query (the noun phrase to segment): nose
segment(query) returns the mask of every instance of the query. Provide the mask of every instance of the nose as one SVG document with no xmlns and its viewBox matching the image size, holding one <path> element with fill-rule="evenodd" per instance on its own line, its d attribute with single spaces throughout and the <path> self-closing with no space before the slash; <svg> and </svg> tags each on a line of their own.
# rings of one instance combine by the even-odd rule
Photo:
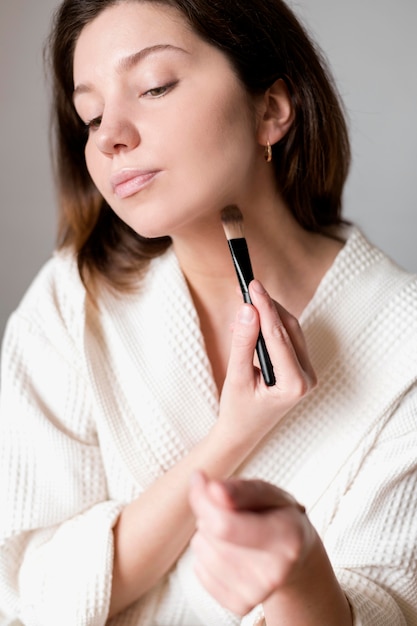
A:
<svg viewBox="0 0 417 626">
<path fill-rule="evenodd" d="M 102 117 L 100 124 L 93 136 L 98 149 L 103 153 L 107 155 L 112 156 L 122 151 L 132 150 L 138 146 L 140 142 L 140 134 L 138 129 L 134 123 L 130 120 L 128 116 L 115 114 L 109 112 L 105 112 Z"/>
</svg>

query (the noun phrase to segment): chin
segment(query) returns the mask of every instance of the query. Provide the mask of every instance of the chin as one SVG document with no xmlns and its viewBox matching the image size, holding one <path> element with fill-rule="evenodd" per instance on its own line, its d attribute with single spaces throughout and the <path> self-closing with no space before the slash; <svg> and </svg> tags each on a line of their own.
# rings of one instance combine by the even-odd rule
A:
<svg viewBox="0 0 417 626">
<path fill-rule="evenodd" d="M 138 224 L 133 224 L 126 221 L 126 223 L 135 233 L 144 238 L 149 239 L 154 239 L 169 236 L 167 232 L 161 228 L 159 229 L 155 227 L 155 225 L 150 226 L 146 226 Z"/>
</svg>

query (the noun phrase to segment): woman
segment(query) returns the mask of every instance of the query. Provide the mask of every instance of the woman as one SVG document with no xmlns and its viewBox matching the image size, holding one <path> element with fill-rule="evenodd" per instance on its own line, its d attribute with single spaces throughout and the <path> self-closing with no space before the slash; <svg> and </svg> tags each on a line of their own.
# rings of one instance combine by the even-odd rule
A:
<svg viewBox="0 0 417 626">
<path fill-rule="evenodd" d="M 2 449 L 1 607 L 6 624 L 218 625 L 222 624 L 399 625 L 417 623 L 417 606 L 414 576 L 416 489 L 416 279 L 393 265 L 355 229 L 342 226 L 341 195 L 349 164 L 348 138 L 340 104 L 320 58 L 293 14 L 280 0 L 162 1 L 65 0 L 57 13 L 50 45 L 53 70 L 57 171 L 61 203 L 60 245 L 53 259 L 43 269 L 9 323 L 3 349 L 1 413 Z M 235 275 L 221 221 L 221 210 L 231 204 L 240 207 L 256 278 L 250 285 L 251 304 L 238 305 Z M 261 328 L 274 369 L 276 384 L 267 388 L 253 356 Z"/>
</svg>

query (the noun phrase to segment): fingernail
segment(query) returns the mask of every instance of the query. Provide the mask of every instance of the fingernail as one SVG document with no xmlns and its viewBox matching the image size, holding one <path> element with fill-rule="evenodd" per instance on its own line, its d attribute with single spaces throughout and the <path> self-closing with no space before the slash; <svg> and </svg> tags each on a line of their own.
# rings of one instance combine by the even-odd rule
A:
<svg viewBox="0 0 417 626">
<path fill-rule="evenodd" d="M 254 311 L 251 305 L 244 305 L 239 309 L 237 317 L 239 321 L 244 324 L 251 324 L 254 320 L 255 316 Z"/>
<path fill-rule="evenodd" d="M 257 280 L 254 280 L 252 283 L 253 289 L 258 293 L 263 295 L 266 294 L 266 291 L 262 284 Z"/>
</svg>

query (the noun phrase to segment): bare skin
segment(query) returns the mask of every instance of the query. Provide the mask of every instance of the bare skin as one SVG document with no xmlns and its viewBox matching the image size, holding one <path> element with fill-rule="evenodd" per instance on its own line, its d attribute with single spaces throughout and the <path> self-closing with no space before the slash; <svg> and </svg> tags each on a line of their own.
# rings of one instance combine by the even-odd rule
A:
<svg viewBox="0 0 417 626">
<path fill-rule="evenodd" d="M 80 117 L 89 127 L 85 158 L 92 180 L 114 211 L 139 234 L 150 237 L 169 234 L 196 307 L 220 399 L 218 422 L 207 436 L 142 495 L 124 508 L 114 529 L 114 565 L 109 616 L 113 616 L 143 596 L 165 576 L 195 533 L 195 516 L 204 517 L 195 501 L 192 510 L 189 500 L 190 477 L 199 469 L 210 479 L 228 479 L 290 409 L 315 388 L 316 378 L 296 316 L 303 310 L 340 249 L 340 242 L 304 231 L 292 217 L 276 188 L 272 167 L 263 160 L 263 145 L 278 142 L 290 128 L 293 117 L 290 99 L 282 81 L 278 81 L 262 96 L 251 102 L 223 53 L 201 40 L 172 8 L 147 3 L 121 2 L 106 9 L 83 29 L 76 44 L 74 60 L 74 103 Z M 236 294 L 236 278 L 220 220 L 220 209 L 232 203 L 241 207 L 255 274 L 260 281 L 251 284 L 252 305 L 241 305 Z M 289 624 L 299 602 L 306 603 L 308 585 L 304 579 L 293 577 L 294 586 L 282 595 L 269 590 L 278 605 L 265 606 L 272 626 L 277 615 Z M 303 516 L 306 542 L 293 560 L 308 559 L 311 580 L 322 576 L 329 582 L 332 572 L 326 557 L 313 547 L 315 532 Z M 279 385 L 267 389 L 253 359 L 260 326 L 279 377 Z M 327 601 L 339 616 L 338 626 L 346 625 L 346 606 L 336 580 Z M 296 535 L 300 525 L 300 512 L 292 508 L 286 524 Z M 140 172 L 131 185 L 119 181 L 131 171 Z"/>
<path fill-rule="evenodd" d="M 262 210 L 253 219 L 249 210 L 245 212 L 245 236 L 247 240 L 255 275 L 263 284 L 272 298 L 297 319 L 314 294 L 321 279 L 334 260 L 343 245 L 338 241 L 321 235 L 309 233 L 299 227 L 279 198 L 275 198 L 275 215 L 265 217 Z M 174 239 L 174 245 L 188 283 L 196 307 L 218 389 L 220 395 L 226 372 L 231 342 L 230 328 L 236 309 L 242 298 L 237 287 L 237 282 L 223 230 L 217 217 L 213 225 L 213 237 L 207 238 L 208 227 L 201 228 L 206 238 L 197 238 L 196 245 L 184 247 Z"/>
<path fill-rule="evenodd" d="M 315 626 L 322 624 L 329 626 L 349 626 L 352 622 L 350 607 L 338 584 L 320 539 L 308 520 L 304 508 L 285 492 L 263 481 L 246 481 L 234 479 L 223 481 L 209 481 L 202 473 L 194 475 L 190 492 L 190 499 L 197 521 L 197 531 L 192 541 L 196 559 L 196 572 L 211 594 L 222 604 L 234 612 L 242 616 L 262 602 L 267 625 Z"/>
<path fill-rule="evenodd" d="M 251 294 L 255 306 L 243 305 L 239 308 L 235 323 L 227 376 L 221 398 L 219 419 L 212 431 L 187 456 L 153 484 L 141 497 L 125 507 L 115 528 L 115 559 L 112 596 L 111 615 L 118 613 L 149 590 L 170 568 L 189 541 L 195 529 L 195 523 L 188 501 L 189 481 L 195 470 L 201 469 L 213 478 L 229 477 L 267 434 L 290 409 L 316 385 L 314 372 L 309 361 L 301 331 L 288 325 L 287 329 L 274 304 L 257 283 L 251 285 Z M 253 366 L 253 354 L 259 330 L 259 314 L 264 319 L 263 330 L 273 361 L 279 361 L 285 371 L 280 387 L 265 388 L 260 371 Z"/>
</svg>

